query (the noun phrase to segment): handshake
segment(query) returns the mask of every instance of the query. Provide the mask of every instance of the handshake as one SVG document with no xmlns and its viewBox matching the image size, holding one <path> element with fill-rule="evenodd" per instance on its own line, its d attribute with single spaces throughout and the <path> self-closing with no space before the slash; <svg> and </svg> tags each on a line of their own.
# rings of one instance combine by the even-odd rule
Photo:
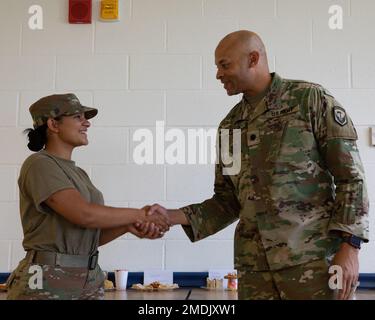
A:
<svg viewBox="0 0 375 320">
<path fill-rule="evenodd" d="M 168 210 L 162 206 L 158 204 L 154 204 L 150 206 L 146 206 L 141 209 L 141 216 L 137 222 L 133 224 L 128 226 L 128 231 L 140 238 L 156 239 L 161 237 L 169 230 L 171 226 L 178 223 L 175 218 L 184 214 L 179 210 Z"/>
</svg>

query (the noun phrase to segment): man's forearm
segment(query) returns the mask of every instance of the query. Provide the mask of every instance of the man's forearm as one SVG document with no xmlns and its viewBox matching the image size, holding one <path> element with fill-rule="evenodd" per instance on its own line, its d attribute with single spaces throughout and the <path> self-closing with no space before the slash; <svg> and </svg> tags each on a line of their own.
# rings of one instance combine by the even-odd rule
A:
<svg viewBox="0 0 375 320">
<path fill-rule="evenodd" d="M 190 225 L 190 224 L 183 211 L 179 209 L 175 209 L 171 210 L 168 210 L 168 215 L 170 219 L 172 225 L 178 225 L 176 224 L 185 225 Z"/>
</svg>

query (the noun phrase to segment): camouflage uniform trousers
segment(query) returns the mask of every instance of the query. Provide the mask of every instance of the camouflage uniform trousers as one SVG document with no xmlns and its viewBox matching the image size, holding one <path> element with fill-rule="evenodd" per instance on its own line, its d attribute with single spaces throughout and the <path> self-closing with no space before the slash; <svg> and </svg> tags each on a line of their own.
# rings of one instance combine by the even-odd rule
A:
<svg viewBox="0 0 375 320">
<path fill-rule="evenodd" d="M 42 289 L 36 289 L 30 288 L 29 280 L 33 273 L 29 273 L 30 267 L 36 265 L 23 260 L 11 275 L 8 280 L 8 292 L 7 299 L 10 300 L 104 300 L 104 275 L 98 264 L 94 270 L 88 270 L 87 268 L 67 267 L 62 267 L 46 265 L 39 265 L 43 273 Z"/>
<path fill-rule="evenodd" d="M 327 259 L 323 259 L 275 271 L 246 271 L 246 269 L 238 269 L 238 296 L 239 300 L 310 300 L 314 299 L 321 300 L 334 300 L 337 296 L 337 290 L 333 290 L 329 288 L 329 279 L 333 274 L 328 273 L 329 265 Z"/>
</svg>

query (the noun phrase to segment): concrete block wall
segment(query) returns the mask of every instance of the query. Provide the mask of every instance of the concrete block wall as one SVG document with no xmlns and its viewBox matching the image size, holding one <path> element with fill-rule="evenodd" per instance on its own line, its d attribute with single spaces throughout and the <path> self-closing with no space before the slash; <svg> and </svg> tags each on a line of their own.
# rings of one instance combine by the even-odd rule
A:
<svg viewBox="0 0 375 320">
<path fill-rule="evenodd" d="M 361 250 L 361 272 L 375 272 L 374 252 L 375 248 L 375 183 L 375 147 L 370 145 L 370 126 L 375 126 L 375 117 L 372 112 L 375 96 L 375 69 L 371 60 L 375 47 L 373 39 L 375 4 L 374 0 L 188 0 L 120 0 L 120 21 L 112 23 L 98 21 L 99 0 L 93 0 L 93 23 L 89 25 L 71 25 L 67 23 L 68 0 L 24 0 L 10 1 L 0 0 L 3 10 L 0 10 L 0 260 L 0 273 L 12 270 L 24 254 L 22 246 L 22 230 L 19 218 L 17 180 L 20 166 L 29 153 L 22 130 L 32 125 L 27 108 L 40 97 L 54 93 L 75 92 L 84 104 L 98 107 L 100 111 L 89 131 L 90 145 L 75 151 L 74 158 L 89 174 L 93 181 L 104 194 L 107 204 L 115 206 L 136 207 L 157 202 L 170 208 L 175 208 L 211 197 L 213 190 L 214 169 L 212 165 L 156 165 L 140 166 L 135 163 L 132 156 L 135 144 L 131 137 L 138 128 L 145 128 L 155 132 L 155 121 L 164 121 L 166 128 L 179 128 L 185 132 L 190 128 L 215 128 L 240 97 L 227 97 L 215 77 L 214 50 L 219 40 L 228 33 L 240 29 L 251 29 L 261 35 L 267 47 L 271 70 L 285 77 L 303 79 L 320 83 L 327 87 L 347 109 L 357 127 L 361 156 L 365 165 L 371 202 L 371 225 L 372 241 Z M 104 270 L 127 268 L 132 271 L 141 271 L 147 268 L 162 268 L 177 271 L 205 271 L 211 268 L 232 268 L 234 224 L 203 241 L 194 244 L 189 241 L 180 227 L 175 227 L 159 241 L 141 240 L 131 235 L 126 235 L 100 249 L 100 261 Z M 344 16 L 344 29 L 332 30 L 328 28 L 329 8 L 333 4 L 342 6 Z M 43 8 L 44 30 L 30 30 L 28 23 L 30 5 L 38 4 Z"/>
</svg>

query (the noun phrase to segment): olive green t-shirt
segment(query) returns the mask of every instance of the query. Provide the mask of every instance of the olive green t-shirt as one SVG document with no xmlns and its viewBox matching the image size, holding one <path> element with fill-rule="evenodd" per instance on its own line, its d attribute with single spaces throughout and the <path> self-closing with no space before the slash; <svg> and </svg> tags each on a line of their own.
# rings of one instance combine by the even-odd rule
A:
<svg viewBox="0 0 375 320">
<path fill-rule="evenodd" d="M 244 94 L 244 98 L 249 105 L 253 108 L 255 108 L 260 102 L 268 93 L 269 90 L 271 86 L 271 84 L 269 84 L 268 87 L 261 92 L 259 93 L 255 96 L 248 96 Z M 272 74 L 272 78 L 273 80 L 273 76 Z"/>
<path fill-rule="evenodd" d="M 20 211 L 23 230 L 24 235 L 23 246 L 25 250 L 30 250 L 53 251 L 61 253 L 80 255 L 88 255 L 94 253 L 97 249 L 99 243 L 100 229 L 88 229 L 71 223 L 62 216 L 46 205 L 45 201 L 53 194 L 64 189 L 74 189 L 78 190 L 85 200 L 91 203 L 104 204 L 102 193 L 93 185 L 85 171 L 75 165 L 74 161 L 67 160 L 53 156 L 43 150 L 29 156 L 22 165 L 18 182 L 20 193 Z"/>
</svg>

